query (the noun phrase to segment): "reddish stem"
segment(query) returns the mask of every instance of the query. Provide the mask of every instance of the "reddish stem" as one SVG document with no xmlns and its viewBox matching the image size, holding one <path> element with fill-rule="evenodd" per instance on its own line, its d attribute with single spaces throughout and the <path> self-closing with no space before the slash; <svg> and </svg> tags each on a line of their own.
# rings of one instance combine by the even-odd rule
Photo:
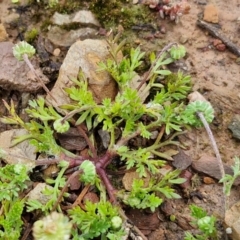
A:
<svg viewBox="0 0 240 240">
<path fill-rule="evenodd" d="M 97 160 L 96 165 L 96 170 L 98 174 L 103 182 L 105 186 L 109 196 L 111 202 L 115 203 L 116 201 L 115 193 L 116 191 L 112 185 L 108 177 L 106 172 L 106 168 L 111 162 L 114 155 L 109 152 L 106 152 L 106 154 Z"/>
<path fill-rule="evenodd" d="M 97 172 L 99 175 L 105 186 L 109 196 L 110 202 L 115 203 L 116 203 L 116 199 L 115 194 L 116 190 L 113 187 L 106 173 L 105 169 L 100 168 L 96 168 Z"/>
</svg>

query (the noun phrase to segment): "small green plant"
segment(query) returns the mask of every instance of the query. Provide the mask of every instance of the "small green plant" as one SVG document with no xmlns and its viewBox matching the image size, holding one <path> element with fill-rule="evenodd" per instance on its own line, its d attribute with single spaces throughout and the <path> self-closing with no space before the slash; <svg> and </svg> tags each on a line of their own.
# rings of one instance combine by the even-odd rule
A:
<svg viewBox="0 0 240 240">
<path fill-rule="evenodd" d="M 100 236 L 105 239 L 111 239 L 109 240 L 120 239 L 125 234 L 123 228 L 123 221 L 119 216 L 119 212 L 118 208 L 113 206 L 110 202 L 101 200 L 101 201 L 97 203 L 93 203 L 88 201 L 85 205 L 85 211 L 78 207 L 72 208 L 74 209 L 69 210 L 69 215 L 72 220 L 76 225 L 78 229 L 74 229 L 73 233 L 74 239 L 78 239 L 82 240 L 87 239 L 92 239 L 96 237 Z"/>
<path fill-rule="evenodd" d="M 185 233 L 185 237 L 184 240 L 208 240 L 206 239 L 213 240 L 217 240 L 216 219 L 214 216 L 208 216 L 206 210 L 205 212 L 202 208 L 195 206 L 197 205 L 190 205 L 191 213 L 191 214 L 194 219 L 192 222 L 192 225 L 196 227 L 200 232 L 202 234 L 198 234 L 195 236 L 188 232 Z"/>
<path fill-rule="evenodd" d="M 176 199 L 181 198 L 171 187 L 172 184 L 182 184 L 186 180 L 178 177 L 180 170 L 176 170 L 170 172 L 164 176 L 160 176 L 159 178 L 151 178 L 151 179 L 147 187 L 144 187 L 144 181 L 141 179 L 135 179 L 133 183 L 131 191 L 122 193 L 120 192 L 118 197 L 122 199 L 125 204 L 129 205 L 134 208 L 143 209 L 150 208 L 154 212 L 157 207 L 163 202 L 164 197 L 169 198 L 174 198 Z"/>
<path fill-rule="evenodd" d="M 21 41 L 13 47 L 13 54 L 17 60 L 21 61 L 25 61 L 26 65 L 27 64 L 31 71 L 36 77 L 45 91 L 49 94 L 54 101 L 55 99 L 50 92 L 39 75 L 30 61 L 29 58 L 33 57 L 36 51 L 35 48 L 25 41 Z"/>
<path fill-rule="evenodd" d="M 23 211 L 25 200 L 19 198 L 19 194 L 23 192 L 23 190 L 27 188 L 27 183 L 26 183 L 29 179 L 28 174 L 28 170 L 25 165 L 19 164 L 14 165 L 8 165 L 0 168 L 0 197 L 1 205 L 0 228 L 1 226 L 0 234 L 0 238 L 4 240 L 19 240 L 23 223 L 21 216 Z"/>
<path fill-rule="evenodd" d="M 61 169 L 56 179 L 47 179 L 46 182 L 47 183 L 50 185 L 54 185 L 53 188 L 48 188 L 46 187 L 42 194 L 46 196 L 50 199 L 46 202 L 48 203 L 42 203 L 37 200 L 29 200 L 26 202 L 27 206 L 27 211 L 30 212 L 34 211 L 35 210 L 40 210 L 44 213 L 46 214 L 51 212 L 56 203 L 63 201 L 61 200 L 63 199 L 58 200 L 61 191 L 60 189 L 64 187 L 66 183 L 65 177 L 63 175 L 65 171 L 68 167 L 68 163 L 66 161 L 62 161 L 59 163 L 59 167 L 61 167 Z M 57 210 L 61 212 L 61 209 L 59 205 L 57 206 Z M 64 195 L 67 196 L 67 194 Z"/>
<path fill-rule="evenodd" d="M 77 79 L 72 79 L 74 86 L 64 89 L 69 98 L 69 103 L 60 106 L 61 111 L 46 103 L 43 97 L 30 102 L 26 112 L 32 119 L 28 122 L 22 121 L 16 113 L 12 101 L 10 105 L 4 102 L 10 116 L 1 118 L 2 123 L 17 124 L 28 131 L 27 135 L 14 139 L 13 144 L 17 144 L 22 141 L 27 140 L 34 145 L 39 153 L 54 155 L 56 159 L 64 160 L 60 164 L 61 169 L 57 177 L 46 181 L 53 188 L 46 188 L 44 194 L 52 198 L 45 204 L 32 200 L 27 202 L 27 211 L 41 210 L 45 215 L 56 210 L 61 213 L 61 203 L 67 194 L 66 192 L 69 182 L 65 180 L 64 173 L 69 166 L 78 168 L 79 179 L 83 184 L 95 186 L 96 191 L 101 195 L 98 203 L 87 202 L 84 210 L 78 207 L 71 208 L 68 213 L 75 227 L 72 231 L 73 239 L 91 239 L 100 236 L 104 239 L 120 239 L 124 234 L 122 221 L 127 220 L 120 217 L 119 208 L 114 206 L 119 200 L 134 208 L 144 209 L 149 208 L 153 211 L 167 198 L 180 198 L 173 188 L 174 184 L 182 184 L 185 180 L 179 177 L 180 171 L 176 170 L 168 171 L 164 174 L 160 174 L 160 170 L 165 164 L 165 160 L 171 157 L 160 150 L 167 145 L 180 145 L 176 138 L 187 125 L 200 126 L 196 115 L 196 111 L 201 111 L 209 122 L 213 115 L 208 106 L 200 103 L 186 106 L 186 99 L 191 89 L 191 81 L 189 76 L 185 76 L 181 73 L 171 73 L 166 66 L 185 55 L 185 49 L 177 44 L 169 44 L 157 55 L 151 53 L 150 58 L 151 66 L 134 88 L 133 80 L 144 55 L 139 48 L 130 50 L 129 56 L 119 59 L 118 54 L 123 43 L 116 45 L 114 40 L 109 42 L 109 47 L 112 58 L 101 64 L 100 71 L 108 71 L 117 82 L 119 91 L 114 101 L 106 97 L 99 105 L 95 102 L 92 93 L 88 88 L 88 83 L 81 70 Z M 108 177 L 107 168 L 117 156 L 127 169 L 135 169 L 141 178 L 145 178 L 149 173 L 151 177 L 149 182 L 145 187 L 143 179 L 134 179 L 131 191 L 116 188 Z M 56 139 L 57 135 L 68 131 L 70 127 L 78 130 L 88 144 L 89 152 L 89 157 L 79 156 L 63 148 Z M 104 150 L 97 139 L 97 129 L 101 129 L 109 135 L 110 140 Z M 146 144 L 142 146 L 131 147 L 128 141 L 135 138 L 146 139 Z M 26 49 L 31 48 L 22 44 L 15 52 L 18 57 L 26 59 Z M 157 130 L 159 134 L 155 141 L 150 140 L 152 132 Z M 165 132 L 165 140 L 161 141 Z"/>
<path fill-rule="evenodd" d="M 35 40 L 39 33 L 39 32 L 36 28 L 32 28 L 32 29 L 28 31 L 24 34 L 25 38 L 26 41 L 30 43 L 31 43 Z"/>
<path fill-rule="evenodd" d="M 233 175 L 225 174 L 223 178 L 221 178 L 219 182 L 221 183 L 225 183 L 224 186 L 224 192 L 227 197 L 231 196 L 230 195 L 232 186 L 237 177 L 240 176 L 240 159 L 237 157 L 235 157 L 234 160 L 234 165 L 231 167 L 233 171 Z"/>
</svg>

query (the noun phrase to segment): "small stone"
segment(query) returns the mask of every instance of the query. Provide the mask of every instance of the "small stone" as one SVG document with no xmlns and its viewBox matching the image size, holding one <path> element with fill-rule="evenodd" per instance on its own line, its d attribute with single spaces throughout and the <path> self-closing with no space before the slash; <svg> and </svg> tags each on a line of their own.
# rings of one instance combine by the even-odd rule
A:
<svg viewBox="0 0 240 240">
<path fill-rule="evenodd" d="M 59 48 L 56 48 L 55 50 L 54 48 L 53 55 L 57 57 L 60 55 L 61 50 Z"/>
<path fill-rule="evenodd" d="M 228 125 L 228 129 L 230 129 L 233 135 L 233 137 L 239 140 L 240 140 L 240 115 L 236 114 L 231 121 L 232 122 Z"/>
<path fill-rule="evenodd" d="M 81 10 L 74 14 L 74 16 L 72 18 L 72 22 L 75 22 L 83 24 L 89 24 L 94 25 L 99 27 L 100 25 L 100 24 L 91 11 L 83 10 Z"/>
<path fill-rule="evenodd" d="M 90 201 L 92 203 L 98 203 L 99 202 L 99 198 L 97 194 L 93 192 L 90 192 L 86 193 L 86 194 L 83 198 L 83 203 L 87 203 L 85 202 Z"/>
<path fill-rule="evenodd" d="M 173 160 L 174 158 L 172 165 L 173 163 L 173 166 L 181 170 L 183 170 L 187 168 L 187 167 L 191 165 L 192 161 L 191 157 L 190 157 L 186 154 L 185 153 L 183 150 L 179 149 L 179 153 L 173 156 Z"/>
<path fill-rule="evenodd" d="M 166 32 L 166 27 L 163 25 L 162 24 L 159 28 L 159 29 L 162 34 L 166 34 L 167 30 Z"/>
<path fill-rule="evenodd" d="M 158 218 L 158 213 L 156 210 L 153 214 L 152 212 L 146 213 L 146 211 L 141 211 L 138 209 L 129 209 L 126 213 L 127 216 L 134 225 L 136 225 L 143 233 L 143 230 L 148 231 L 148 235 L 152 230 L 156 230 L 159 226 L 160 221 Z"/>
<path fill-rule="evenodd" d="M 99 132 L 98 133 L 100 137 L 104 148 L 107 149 L 109 145 L 110 141 L 110 136 L 109 132 L 101 129 L 97 131 Z"/>
<path fill-rule="evenodd" d="M 237 64 L 240 65 L 240 58 L 237 58 L 236 61 Z"/>
<path fill-rule="evenodd" d="M 208 177 L 204 177 L 203 180 L 204 183 L 207 184 L 213 184 L 217 182 L 212 178 Z"/>
<path fill-rule="evenodd" d="M 57 12 L 56 11 L 52 17 L 52 23 L 58 25 L 68 24 L 71 23 L 70 19 L 70 15 L 62 14 L 61 14 Z"/>
<path fill-rule="evenodd" d="M 7 152 L 6 156 L 1 157 L 1 158 L 5 163 L 10 164 L 16 164 L 18 163 L 23 164 L 29 168 L 27 169 L 31 169 L 36 166 L 35 165 L 36 153 L 36 147 L 32 145 L 30 145 L 29 141 L 23 141 L 20 143 L 14 146 L 12 146 L 12 140 L 17 138 L 15 137 L 22 137 L 27 135 L 29 133 L 24 129 L 10 129 L 12 130 L 5 131 L 0 133 L 0 142 L 1 150 Z"/>
<path fill-rule="evenodd" d="M 181 37 L 180 35 L 179 41 L 182 45 L 183 44 L 187 43 L 188 39 L 188 37 L 182 35 Z"/>
<path fill-rule="evenodd" d="M 42 193 L 46 188 L 50 190 L 52 189 L 53 191 L 53 187 L 48 185 L 45 183 L 38 183 L 33 190 L 30 191 L 27 196 L 28 200 L 36 200 L 40 202 L 40 203 L 44 205 L 53 197 L 50 195 L 45 195 Z"/>
<path fill-rule="evenodd" d="M 213 42 L 213 46 L 215 46 L 215 47 L 220 44 L 222 44 L 222 41 L 219 39 L 214 39 Z"/>
<path fill-rule="evenodd" d="M 197 161 L 193 161 L 192 166 L 195 170 L 199 172 L 204 173 L 214 178 L 219 180 L 222 178 L 219 166 L 218 167 L 218 162 L 216 158 L 208 155 L 207 154 L 203 154 Z M 233 172 L 232 168 L 224 164 L 223 163 L 224 167 L 225 173 L 231 175 L 233 174 Z M 236 186 L 240 184 L 240 179 L 239 177 L 235 180 L 234 185 Z"/>
<path fill-rule="evenodd" d="M 191 180 L 193 176 L 193 175 L 190 171 L 186 170 L 184 170 L 180 173 L 179 177 L 184 178 L 186 181 L 184 183 L 180 184 L 180 188 L 181 187 L 184 189 L 190 188 L 191 186 Z"/>
<path fill-rule="evenodd" d="M 132 189 L 133 181 L 136 179 L 143 179 L 144 181 L 144 186 L 142 187 L 147 187 L 149 183 L 150 179 L 151 178 L 149 173 L 146 174 L 148 175 L 144 178 L 140 178 L 138 173 L 134 171 L 130 171 L 132 172 L 127 172 L 123 177 L 122 182 L 124 187 L 127 191 L 131 191 Z"/>
<path fill-rule="evenodd" d="M 160 207 L 161 211 L 165 213 L 166 216 L 169 216 L 174 214 L 176 210 L 175 209 L 173 206 L 172 202 L 170 201 L 172 200 L 168 200 L 168 201 L 163 202 Z"/>
<path fill-rule="evenodd" d="M 174 232 L 176 232 L 178 228 L 177 224 L 173 222 L 169 222 L 168 225 L 168 229 Z"/>
<path fill-rule="evenodd" d="M 53 24 L 60 25 L 64 25 L 72 23 L 78 23 L 88 25 L 88 24 L 100 27 L 100 24 L 91 11 L 83 10 L 82 10 L 70 15 L 62 14 L 55 12 L 52 18 L 52 20 Z"/>
<path fill-rule="evenodd" d="M 8 35 L 5 28 L 3 24 L 0 24 L 0 42 L 6 41 L 8 37 Z"/>
<path fill-rule="evenodd" d="M 216 47 L 217 50 L 220 51 L 225 51 L 226 49 L 226 45 L 224 44 L 218 44 Z"/>
<path fill-rule="evenodd" d="M 215 5 L 211 4 L 210 4 L 205 7 L 203 20 L 207 22 L 216 23 L 218 23 L 219 22 L 218 11 L 217 7 Z"/>
<path fill-rule="evenodd" d="M 54 44 L 58 46 L 67 47 L 69 47 L 75 42 L 79 39 L 83 40 L 89 38 L 94 38 L 95 35 L 96 37 L 97 31 L 98 30 L 91 28 L 87 27 L 85 28 L 81 28 L 76 30 L 72 30 L 68 31 L 61 28 L 57 26 L 53 26 L 49 31 L 47 34 L 48 39 Z"/>
</svg>

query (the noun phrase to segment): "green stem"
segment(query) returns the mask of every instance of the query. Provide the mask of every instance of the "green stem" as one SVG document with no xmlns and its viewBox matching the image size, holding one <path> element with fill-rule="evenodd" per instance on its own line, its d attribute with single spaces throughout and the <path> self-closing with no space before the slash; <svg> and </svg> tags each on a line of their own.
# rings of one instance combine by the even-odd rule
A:
<svg viewBox="0 0 240 240">
<path fill-rule="evenodd" d="M 38 81 L 39 81 L 43 88 L 50 97 L 57 103 L 57 101 L 49 90 L 46 86 L 43 81 L 38 74 L 34 68 L 32 64 L 29 59 L 27 54 L 23 54 L 23 59 L 33 73 L 36 77 Z"/>
<path fill-rule="evenodd" d="M 158 55 L 153 63 L 152 63 L 150 68 L 144 76 L 139 85 L 137 88 L 137 91 L 141 90 L 140 89 L 146 81 L 150 78 L 151 78 L 151 77 L 153 73 L 152 70 L 153 72 L 154 67 L 159 59 L 163 54 L 165 52 L 173 46 L 178 44 L 176 43 L 171 43 L 169 44 L 162 49 Z"/>
<path fill-rule="evenodd" d="M 69 119 L 74 116 L 74 115 L 83 111 L 89 110 L 95 108 L 92 106 L 83 106 L 83 107 L 76 109 L 75 109 L 67 114 L 65 116 L 63 119 L 63 121 L 65 121 Z"/>
</svg>

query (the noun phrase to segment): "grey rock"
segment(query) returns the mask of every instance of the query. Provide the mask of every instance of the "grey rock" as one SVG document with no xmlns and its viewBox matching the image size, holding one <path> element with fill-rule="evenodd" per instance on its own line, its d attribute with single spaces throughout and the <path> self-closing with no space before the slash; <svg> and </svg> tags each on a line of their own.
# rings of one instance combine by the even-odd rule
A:
<svg viewBox="0 0 240 240">
<path fill-rule="evenodd" d="M 81 69 L 86 79 L 88 79 L 89 88 L 92 92 L 95 99 L 98 103 L 102 101 L 106 97 L 114 99 L 117 93 L 117 87 L 116 83 L 106 71 L 97 71 L 99 62 L 105 61 L 111 57 L 108 50 L 108 46 L 105 40 L 95 40 L 87 39 L 87 40 L 75 42 L 70 48 L 62 64 L 59 72 L 59 76 L 51 92 L 55 99 L 56 97 L 57 102 L 53 101 L 48 95 L 47 98 L 53 105 L 57 107 L 57 106 L 69 103 L 69 99 L 63 89 L 69 87 L 73 86 L 75 84 L 69 79 L 73 78 L 77 78 L 79 73 L 79 69 Z"/>
<path fill-rule="evenodd" d="M 173 156 L 173 163 L 172 161 L 173 166 L 181 170 L 183 170 L 187 168 L 187 167 L 191 165 L 192 161 L 191 157 L 186 154 L 185 153 L 183 150 L 179 149 L 179 153 Z"/>
<path fill-rule="evenodd" d="M 109 132 L 105 131 L 101 129 L 97 131 L 99 132 L 98 133 L 102 141 L 103 145 L 104 148 L 107 149 L 109 145 L 110 141 L 110 136 Z"/>
<path fill-rule="evenodd" d="M 70 16 L 71 15 L 61 14 L 57 12 L 56 11 L 52 17 L 52 23 L 58 25 L 62 25 L 71 23 Z"/>
<path fill-rule="evenodd" d="M 28 194 L 27 196 L 28 200 L 36 200 L 43 204 L 45 204 L 53 197 L 50 195 L 45 195 L 42 193 L 45 189 L 52 190 L 53 190 L 53 187 L 48 185 L 45 183 L 38 183 Z"/>
<path fill-rule="evenodd" d="M 98 21 L 92 13 L 92 12 L 85 10 L 80 10 L 82 11 L 78 11 L 74 16 L 73 15 L 72 22 L 77 22 L 83 24 L 90 24 L 100 27 L 100 23 Z"/>
<path fill-rule="evenodd" d="M 233 135 L 233 137 L 240 140 L 240 115 L 235 115 L 232 120 L 230 124 L 228 125 L 228 129 L 230 129 Z"/>
<path fill-rule="evenodd" d="M 68 24 L 73 23 L 78 23 L 86 25 L 91 25 L 95 26 L 100 27 L 100 24 L 91 11 L 83 10 L 82 10 L 70 15 L 62 14 L 55 12 L 52 18 L 52 20 L 53 24 L 60 25 Z"/>
<path fill-rule="evenodd" d="M 24 129 L 14 129 L 6 131 L 0 133 L 0 143 L 1 149 L 7 153 L 6 155 L 2 157 L 5 163 L 10 164 L 16 164 L 18 163 L 23 164 L 29 168 L 30 169 L 34 167 L 35 167 L 36 152 L 36 148 L 32 145 L 29 144 L 29 141 L 24 141 L 12 147 L 12 140 L 17 137 L 19 136 L 20 137 L 28 134 L 28 132 Z"/>
<path fill-rule="evenodd" d="M 12 47 L 13 49 L 14 44 L 10 42 L 0 42 L 0 70 L 1 68 L 0 75 L 0 87 L 7 90 L 17 90 L 21 92 L 35 92 L 42 87 L 41 83 L 36 79 L 34 74 L 30 70 L 26 63 L 23 61 L 19 61 L 13 56 L 13 52 Z M 32 58 L 31 61 L 37 72 L 39 76 L 40 76 L 44 83 L 48 83 L 49 79 L 44 75 L 39 68 L 38 62 L 36 58 Z"/>
<path fill-rule="evenodd" d="M 71 45 L 79 39 L 82 40 L 96 36 L 97 32 L 97 30 L 92 28 L 87 27 L 85 28 L 81 28 L 76 30 L 72 30 L 68 31 L 60 28 L 61 27 L 55 26 L 53 26 L 49 31 L 47 34 L 48 39 L 54 44 L 58 46 L 67 47 L 71 46 Z"/>
</svg>

